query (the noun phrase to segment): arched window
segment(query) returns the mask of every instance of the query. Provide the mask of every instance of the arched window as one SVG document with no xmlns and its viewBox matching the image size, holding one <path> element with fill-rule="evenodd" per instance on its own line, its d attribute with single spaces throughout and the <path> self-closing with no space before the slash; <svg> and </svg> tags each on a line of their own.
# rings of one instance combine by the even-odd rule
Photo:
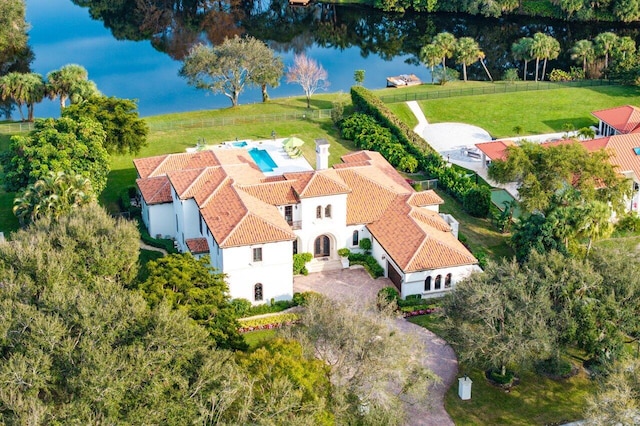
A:
<svg viewBox="0 0 640 426">
<path fill-rule="evenodd" d="M 432 280 L 431 276 L 429 276 L 425 279 L 424 292 L 431 291 L 431 280 Z"/>
<path fill-rule="evenodd" d="M 331 218 L 331 205 L 327 205 L 325 208 L 325 218 Z"/>
<path fill-rule="evenodd" d="M 441 282 L 442 278 L 441 275 L 437 275 L 435 281 L 435 290 L 440 290 L 441 288 Z"/>
<path fill-rule="evenodd" d="M 451 288 L 451 286 L 452 274 L 450 273 L 446 275 L 445 280 L 445 288 Z"/>
<path fill-rule="evenodd" d="M 352 245 L 354 246 L 358 246 L 359 242 L 359 232 L 360 231 L 356 230 L 354 232 L 353 230 L 352 241 Z"/>
<path fill-rule="evenodd" d="M 257 283 L 254 287 L 254 301 L 262 301 L 263 299 L 263 286 L 261 283 Z"/>
<path fill-rule="evenodd" d="M 314 243 L 314 257 L 328 257 L 330 253 L 330 241 L 329 237 L 325 235 L 320 235 L 322 236 L 317 237 Z"/>
<path fill-rule="evenodd" d="M 317 219 L 321 219 L 322 217 L 322 208 L 321 206 L 317 206 L 316 211 L 316 217 Z"/>
</svg>

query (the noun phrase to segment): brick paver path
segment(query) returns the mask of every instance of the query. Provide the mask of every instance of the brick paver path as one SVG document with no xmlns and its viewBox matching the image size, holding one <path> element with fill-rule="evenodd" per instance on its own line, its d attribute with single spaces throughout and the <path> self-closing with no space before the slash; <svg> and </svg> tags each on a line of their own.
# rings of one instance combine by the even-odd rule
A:
<svg viewBox="0 0 640 426">
<path fill-rule="evenodd" d="M 406 406 L 409 420 L 408 426 L 445 426 L 454 424 L 444 408 L 444 395 L 455 380 L 458 370 L 457 359 L 453 350 L 446 342 L 428 330 L 402 319 L 396 319 L 396 326 L 402 331 L 416 335 L 424 342 L 426 349 L 424 364 L 441 378 L 443 382 L 433 387 L 424 403 Z M 363 268 L 354 267 L 353 269 L 345 269 L 336 271 L 316 273 L 306 276 L 295 276 L 294 281 L 294 291 L 298 292 L 309 291 L 315 291 L 335 300 L 342 300 L 358 305 L 364 305 L 374 303 L 378 292 L 382 287 L 393 286 L 392 282 L 386 278 L 372 279 Z"/>
</svg>

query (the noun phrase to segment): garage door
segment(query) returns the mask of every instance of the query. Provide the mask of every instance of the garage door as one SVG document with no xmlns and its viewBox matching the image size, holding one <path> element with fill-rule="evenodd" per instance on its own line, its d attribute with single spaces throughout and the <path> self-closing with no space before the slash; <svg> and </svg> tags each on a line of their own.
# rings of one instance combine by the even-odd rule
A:
<svg viewBox="0 0 640 426">
<path fill-rule="evenodd" d="M 387 262 L 387 271 L 388 277 L 394 284 L 401 294 L 401 290 L 402 276 L 396 269 L 388 260 Z"/>
</svg>

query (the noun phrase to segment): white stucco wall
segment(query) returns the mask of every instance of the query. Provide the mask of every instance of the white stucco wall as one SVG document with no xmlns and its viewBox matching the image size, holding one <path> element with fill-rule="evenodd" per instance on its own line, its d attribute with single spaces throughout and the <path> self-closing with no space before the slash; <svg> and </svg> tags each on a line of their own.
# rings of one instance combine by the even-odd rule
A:
<svg viewBox="0 0 640 426">
<path fill-rule="evenodd" d="M 440 297 L 453 290 L 458 282 L 468 277 L 473 272 L 482 270 L 476 265 L 464 265 L 452 267 L 409 273 L 404 276 L 403 285 L 403 298 L 409 295 L 419 294 L 424 298 Z M 451 288 L 445 288 L 445 279 L 448 273 L 452 273 Z M 431 276 L 431 291 L 425 291 L 425 281 L 427 276 Z M 439 290 L 435 290 L 435 283 L 437 275 L 441 275 L 441 286 Z"/>
<path fill-rule="evenodd" d="M 244 298 L 255 303 L 269 302 L 272 298 L 276 300 L 289 300 L 293 297 L 292 246 L 292 241 L 286 241 L 252 246 L 235 247 L 222 249 L 222 270 L 226 274 L 232 298 Z M 254 301 L 254 285 L 260 282 L 263 286 L 263 301 Z M 253 262 L 253 247 L 262 247 L 262 262 Z"/>
<path fill-rule="evenodd" d="M 357 225 L 350 225 L 346 227 L 344 246 L 348 248 L 353 252 L 361 252 L 358 244 L 353 245 L 353 232 L 358 230 L 358 241 L 367 238 L 371 239 L 371 235 L 368 230 L 364 224 L 359 224 Z"/>
<path fill-rule="evenodd" d="M 298 237 L 299 241 L 298 250 L 299 253 L 305 252 L 314 253 L 314 243 L 316 238 L 321 235 L 328 235 L 331 241 L 331 247 L 330 258 L 338 258 L 336 251 L 338 248 L 345 247 L 347 230 L 346 225 L 346 194 L 318 197 L 302 199 L 298 209 L 301 222 L 301 229 L 294 231 Z M 331 218 L 325 217 L 325 209 L 327 205 L 331 205 Z M 321 206 L 322 210 L 322 218 L 316 218 L 316 212 L 317 206 Z"/>
<path fill-rule="evenodd" d="M 155 238 L 159 233 L 163 238 L 166 236 L 175 237 L 176 233 L 175 217 L 173 210 L 173 205 L 170 203 L 156 204 L 148 206 L 143 200 L 142 205 L 142 217 L 150 236 Z"/>
</svg>

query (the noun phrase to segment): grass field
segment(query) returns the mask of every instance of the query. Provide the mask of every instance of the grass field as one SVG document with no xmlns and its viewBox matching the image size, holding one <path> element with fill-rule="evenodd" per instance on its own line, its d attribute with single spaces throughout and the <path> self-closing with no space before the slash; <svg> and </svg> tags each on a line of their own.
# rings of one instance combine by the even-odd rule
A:
<svg viewBox="0 0 640 426">
<path fill-rule="evenodd" d="M 471 400 L 462 401 L 458 396 L 458 384 L 456 380 L 448 391 L 445 397 L 445 408 L 457 425 L 542 425 L 560 424 L 582 419 L 586 396 L 593 392 L 594 384 L 583 371 L 569 379 L 556 381 L 533 373 L 524 373 L 520 375 L 520 383 L 508 392 L 492 385 L 485 378 L 482 370 L 468 368 L 461 364 L 458 377 L 467 374 L 473 382 Z M 435 314 L 412 317 L 409 321 L 424 327 L 446 339 L 444 332 L 441 326 L 441 317 Z M 572 361 L 577 366 L 583 360 L 576 356 Z"/>
</svg>

